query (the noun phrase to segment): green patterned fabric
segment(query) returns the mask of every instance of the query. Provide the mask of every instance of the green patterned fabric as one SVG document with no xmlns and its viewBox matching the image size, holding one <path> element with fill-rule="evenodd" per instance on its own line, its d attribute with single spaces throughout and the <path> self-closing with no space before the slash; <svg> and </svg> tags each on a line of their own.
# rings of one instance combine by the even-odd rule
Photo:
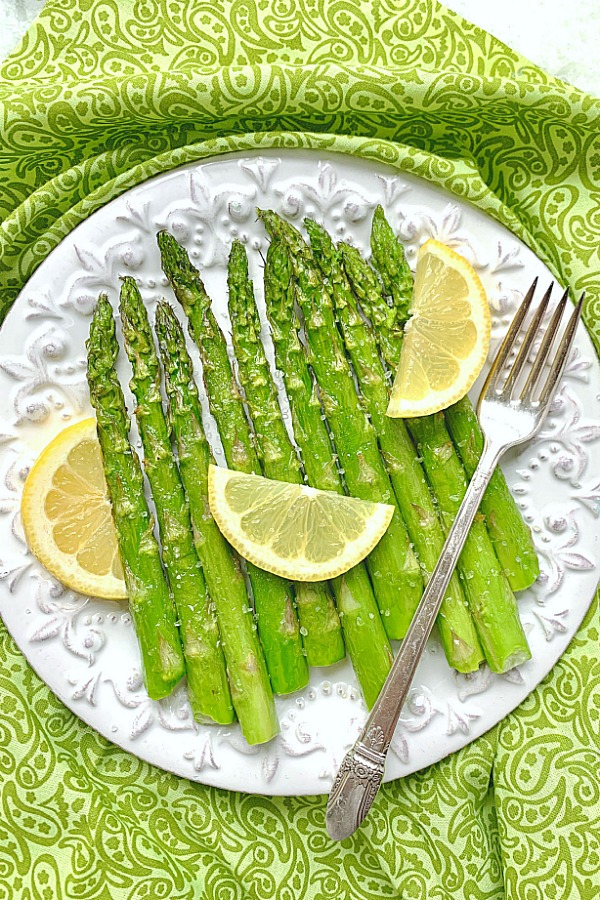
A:
<svg viewBox="0 0 600 900">
<path fill-rule="evenodd" d="M 307 146 L 340 150 L 380 160 L 428 178 L 488 211 L 526 241 L 564 282 L 588 293 L 584 320 L 600 348 L 600 102 L 549 76 L 493 38 L 435 3 L 417 0 L 48 0 L 45 11 L 1 70 L 0 317 L 4 316 L 29 275 L 65 234 L 100 205 L 149 176 L 182 163 L 227 150 L 268 146 Z M 266 798 L 210 789 L 161 772 L 109 744 L 75 718 L 34 675 L 3 628 L 0 637 L 0 900 L 62 898 L 210 898 L 215 900 L 343 898 L 581 900 L 600 897 L 600 679 L 598 598 L 576 639 L 543 684 L 516 711 L 484 737 L 430 769 L 384 787 L 366 824 L 352 839 L 334 845 L 325 834 L 323 798 Z"/>
</svg>

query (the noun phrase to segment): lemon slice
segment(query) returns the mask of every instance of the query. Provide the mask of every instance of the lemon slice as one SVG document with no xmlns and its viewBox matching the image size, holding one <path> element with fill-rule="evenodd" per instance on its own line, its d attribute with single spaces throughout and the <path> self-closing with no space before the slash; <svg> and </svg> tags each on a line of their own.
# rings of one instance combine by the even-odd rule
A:
<svg viewBox="0 0 600 900">
<path fill-rule="evenodd" d="M 420 249 L 417 258 L 411 316 L 405 327 L 398 368 L 392 390 L 387 415 L 393 417 L 411 417 L 427 415 L 446 408 L 466 395 L 478 376 L 486 360 L 490 343 L 491 321 L 489 306 L 481 281 L 469 263 L 453 250 L 431 238 Z"/>
<path fill-rule="evenodd" d="M 21 505 L 22 522 L 30 550 L 51 574 L 72 590 L 104 599 L 123 599 L 127 596 L 105 479 L 95 420 L 90 418 L 73 425 L 60 432 L 42 452 L 30 471 L 24 487 Z"/>
<path fill-rule="evenodd" d="M 334 493 L 246 474 L 215 466 L 209 468 L 209 502 L 212 513 L 222 533 L 242 557 L 263 569 L 295 581 L 321 581 L 340 575 L 364 559 L 384 534 L 392 518 L 394 506 L 366 501 Z"/>
</svg>

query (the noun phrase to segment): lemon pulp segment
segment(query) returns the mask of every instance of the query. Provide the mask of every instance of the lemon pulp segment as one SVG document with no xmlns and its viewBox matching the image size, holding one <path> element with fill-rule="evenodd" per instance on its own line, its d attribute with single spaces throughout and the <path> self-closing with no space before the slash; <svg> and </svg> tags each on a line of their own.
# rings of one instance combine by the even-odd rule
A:
<svg viewBox="0 0 600 900">
<path fill-rule="evenodd" d="M 491 325 L 489 306 L 479 277 L 467 261 L 449 247 L 434 240 L 428 240 L 418 253 L 410 318 L 405 327 L 398 368 L 391 394 L 388 415 L 395 417 L 407 417 L 427 415 L 445 408 L 462 398 L 472 386 L 485 362 L 489 348 Z"/>
<path fill-rule="evenodd" d="M 261 568 L 296 581 L 318 581 L 336 577 L 361 561 L 373 548 L 387 529 L 394 511 L 393 506 L 365 501 L 327 491 L 320 491 L 304 485 L 290 484 L 211 465 L 209 472 L 209 501 L 212 513 L 223 534 L 242 556 Z"/>
<path fill-rule="evenodd" d="M 26 539 L 31 551 L 51 574 L 73 590 L 105 599 L 123 599 L 127 597 L 115 531 L 94 419 L 87 419 L 61 431 L 42 452 L 32 468 L 25 483 L 21 505 L 21 513 Z"/>
</svg>

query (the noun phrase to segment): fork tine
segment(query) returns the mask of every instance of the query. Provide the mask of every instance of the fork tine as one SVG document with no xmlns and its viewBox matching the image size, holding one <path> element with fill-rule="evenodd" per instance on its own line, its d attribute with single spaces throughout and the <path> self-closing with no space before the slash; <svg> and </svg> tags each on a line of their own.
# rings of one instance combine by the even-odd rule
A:
<svg viewBox="0 0 600 900">
<path fill-rule="evenodd" d="M 536 277 L 531 285 L 518 309 L 497 353 L 483 388 L 481 396 L 496 388 L 497 381 L 519 332 L 523 321 L 528 311 L 537 286 L 538 278 Z"/>
<path fill-rule="evenodd" d="M 575 336 L 577 326 L 581 316 L 585 292 L 581 296 L 579 301 L 572 313 L 560 343 L 549 374 L 540 397 L 540 404 L 542 408 L 548 408 L 553 397 L 557 386 L 566 365 L 571 347 Z"/>
<path fill-rule="evenodd" d="M 532 344 L 538 332 L 540 323 L 548 305 L 553 287 L 552 283 L 547 290 L 533 316 L 525 334 L 525 337 L 502 389 L 502 397 L 508 399 L 521 372 L 528 358 Z"/>
<path fill-rule="evenodd" d="M 547 359 L 561 321 L 568 298 L 568 288 L 563 294 L 553 313 L 531 369 L 520 397 L 523 401 L 527 401 L 531 400 L 533 393 Z"/>
</svg>

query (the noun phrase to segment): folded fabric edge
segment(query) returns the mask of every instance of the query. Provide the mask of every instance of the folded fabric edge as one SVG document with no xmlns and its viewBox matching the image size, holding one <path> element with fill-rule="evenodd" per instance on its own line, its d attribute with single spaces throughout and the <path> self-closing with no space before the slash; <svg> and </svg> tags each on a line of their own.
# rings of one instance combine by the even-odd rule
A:
<svg viewBox="0 0 600 900">
<path fill-rule="evenodd" d="M 520 238 L 550 269 L 557 278 L 566 283 L 564 276 L 544 254 L 543 249 L 519 219 L 494 193 L 484 181 L 473 162 L 465 159 L 448 159 L 420 149 L 384 139 L 380 139 L 308 132 L 263 132 L 217 138 L 169 150 L 138 164 L 107 181 L 54 220 L 49 228 L 32 243 L 25 240 L 23 250 L 15 256 L 14 265 L 6 270 L 5 282 L 16 286 L 0 300 L 0 324 L 3 322 L 19 291 L 38 266 L 66 235 L 94 212 L 129 189 L 165 172 L 211 157 L 236 152 L 266 149 L 303 149 L 353 155 L 386 164 L 400 172 L 409 172 L 447 190 L 462 200 L 469 202 L 490 215 Z M 58 198 L 63 196 L 67 184 L 72 192 L 76 185 L 89 177 L 91 167 L 101 167 L 103 160 L 111 155 L 111 150 L 60 174 L 33 193 L 0 225 L 0 255 L 6 261 L 18 240 L 15 235 L 23 235 L 29 221 L 42 215 L 50 216 Z"/>
</svg>

